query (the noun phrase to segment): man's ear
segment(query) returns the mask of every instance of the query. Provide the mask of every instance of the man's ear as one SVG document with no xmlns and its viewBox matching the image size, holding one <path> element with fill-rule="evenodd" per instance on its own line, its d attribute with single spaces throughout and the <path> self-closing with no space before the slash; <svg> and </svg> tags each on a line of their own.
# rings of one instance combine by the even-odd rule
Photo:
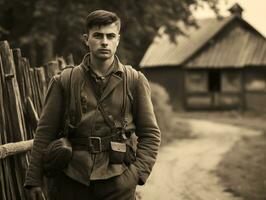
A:
<svg viewBox="0 0 266 200">
<path fill-rule="evenodd" d="M 118 34 L 118 38 L 117 47 L 119 45 L 120 39 L 120 34 Z"/>
<path fill-rule="evenodd" d="M 83 34 L 83 39 L 86 45 L 87 47 L 88 45 L 88 38 L 89 38 L 88 34 Z"/>
</svg>

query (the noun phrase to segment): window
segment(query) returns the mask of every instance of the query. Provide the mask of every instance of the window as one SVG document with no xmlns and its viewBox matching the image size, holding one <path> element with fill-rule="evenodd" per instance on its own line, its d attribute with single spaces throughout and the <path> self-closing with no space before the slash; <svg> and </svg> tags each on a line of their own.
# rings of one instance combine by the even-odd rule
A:
<svg viewBox="0 0 266 200">
<path fill-rule="evenodd" d="M 186 74 L 185 82 L 186 90 L 189 92 L 206 92 L 207 90 L 207 73 L 203 71 L 188 71 Z"/>
<path fill-rule="evenodd" d="M 222 76 L 222 91 L 225 92 L 236 92 L 241 91 L 241 76 L 240 71 L 225 71 L 227 72 L 223 72 L 221 76 Z"/>
</svg>

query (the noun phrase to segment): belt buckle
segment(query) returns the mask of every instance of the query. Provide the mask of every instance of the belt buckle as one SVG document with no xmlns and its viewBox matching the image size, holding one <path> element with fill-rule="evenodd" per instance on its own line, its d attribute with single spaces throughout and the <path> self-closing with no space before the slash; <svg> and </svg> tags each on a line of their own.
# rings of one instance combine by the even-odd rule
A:
<svg viewBox="0 0 266 200">
<path fill-rule="evenodd" d="M 101 138 L 99 137 L 90 137 L 91 143 L 92 149 L 91 147 L 92 153 L 98 153 L 102 152 Z"/>
</svg>

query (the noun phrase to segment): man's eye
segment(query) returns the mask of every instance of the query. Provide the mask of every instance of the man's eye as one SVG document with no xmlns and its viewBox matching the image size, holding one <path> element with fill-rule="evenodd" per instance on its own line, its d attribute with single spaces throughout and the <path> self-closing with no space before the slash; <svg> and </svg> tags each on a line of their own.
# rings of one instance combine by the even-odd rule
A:
<svg viewBox="0 0 266 200">
<path fill-rule="evenodd" d="M 102 34 L 94 34 L 93 37 L 97 39 L 101 39 L 103 37 Z"/>
<path fill-rule="evenodd" d="M 114 34 L 107 34 L 107 38 L 109 39 L 113 39 L 117 36 Z"/>
</svg>

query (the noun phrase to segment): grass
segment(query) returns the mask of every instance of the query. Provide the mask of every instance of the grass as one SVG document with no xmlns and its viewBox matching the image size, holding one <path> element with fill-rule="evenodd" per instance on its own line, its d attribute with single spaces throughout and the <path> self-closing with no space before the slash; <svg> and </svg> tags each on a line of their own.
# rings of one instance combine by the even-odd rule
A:
<svg viewBox="0 0 266 200">
<path fill-rule="evenodd" d="M 266 200 L 266 135 L 265 135 L 249 138 L 251 137 L 246 137 L 241 140 L 225 155 L 223 160 L 220 163 L 216 172 L 221 178 L 222 184 L 226 187 L 226 191 L 233 193 L 235 196 L 239 196 L 246 200 Z"/>
<path fill-rule="evenodd" d="M 266 122 L 266 114 L 247 112 L 242 113 L 235 111 L 228 112 L 195 112 L 179 113 L 178 116 L 185 118 L 203 119 L 221 123 L 230 124 L 243 127 L 260 130 L 264 131 L 264 135 L 253 137 L 244 137 L 238 142 L 234 146 L 224 157 L 222 161 L 219 164 L 216 172 L 221 179 L 222 184 L 225 186 L 227 192 L 230 192 L 236 196 L 242 197 L 245 200 L 266 200 Z"/>
</svg>

